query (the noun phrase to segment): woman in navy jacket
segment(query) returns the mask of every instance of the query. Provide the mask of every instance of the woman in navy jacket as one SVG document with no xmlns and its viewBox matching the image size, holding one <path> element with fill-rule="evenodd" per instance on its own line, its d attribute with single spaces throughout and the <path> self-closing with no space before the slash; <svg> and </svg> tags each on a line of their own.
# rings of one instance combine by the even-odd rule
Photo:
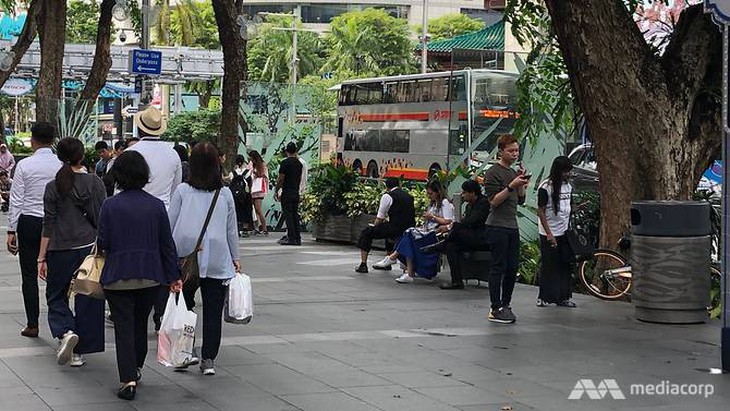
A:
<svg viewBox="0 0 730 411">
<path fill-rule="evenodd" d="M 126 151 L 116 159 L 112 169 L 116 183 L 123 192 L 106 200 L 102 206 L 98 234 L 98 246 L 107 256 L 101 279 L 114 323 L 117 360 L 121 386 L 116 396 L 128 400 L 134 399 L 147 352 L 147 326 L 149 314 L 159 294 L 160 286 L 169 286 L 172 291 L 179 292 L 182 288 L 176 250 L 172 235 L 166 210 L 163 202 L 142 190 L 149 180 L 149 168 L 141 153 Z"/>
</svg>

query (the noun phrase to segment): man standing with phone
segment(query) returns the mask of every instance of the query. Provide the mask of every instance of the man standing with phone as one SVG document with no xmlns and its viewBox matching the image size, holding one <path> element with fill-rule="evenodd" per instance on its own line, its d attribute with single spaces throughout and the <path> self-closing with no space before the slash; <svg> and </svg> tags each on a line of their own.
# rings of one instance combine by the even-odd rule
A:
<svg viewBox="0 0 730 411">
<path fill-rule="evenodd" d="M 31 128 L 31 146 L 34 152 L 32 156 L 17 164 L 14 178 L 10 193 L 10 204 L 6 245 L 9 252 L 14 255 L 19 253 L 19 257 L 22 279 L 22 291 L 27 319 L 27 325 L 20 331 L 23 337 L 38 338 L 39 310 L 40 312 L 38 282 L 38 260 L 44 213 L 43 199 L 47 183 L 53 180 L 63 164 L 50 149 L 54 139 L 54 127 L 48 122 L 39 122 Z"/>
<path fill-rule="evenodd" d="M 512 312 L 510 304 L 516 280 L 516 276 L 519 263 L 519 251 L 520 241 L 517 220 L 517 206 L 524 204 L 526 197 L 526 187 L 531 176 L 520 164 L 518 170 L 513 169 L 512 165 L 518 160 L 520 153 L 519 145 L 514 135 L 506 134 L 499 137 L 498 144 L 499 162 L 490 168 L 485 174 L 485 192 L 491 206 L 491 211 L 486 221 L 488 242 L 492 251 L 492 257 L 489 274 L 489 283 L 491 306 L 488 321 L 510 325 L 516 321 L 516 317 Z"/>
</svg>

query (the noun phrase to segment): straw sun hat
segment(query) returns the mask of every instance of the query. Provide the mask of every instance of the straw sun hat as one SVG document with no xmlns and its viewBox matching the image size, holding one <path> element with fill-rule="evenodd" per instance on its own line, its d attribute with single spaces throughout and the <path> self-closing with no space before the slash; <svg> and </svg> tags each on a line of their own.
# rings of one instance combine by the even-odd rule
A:
<svg viewBox="0 0 730 411">
<path fill-rule="evenodd" d="M 163 120 L 160 110 L 154 107 L 148 107 L 147 109 L 138 112 L 134 117 L 134 124 L 142 131 L 152 136 L 160 136 L 166 131 L 167 125 L 166 121 Z"/>
</svg>

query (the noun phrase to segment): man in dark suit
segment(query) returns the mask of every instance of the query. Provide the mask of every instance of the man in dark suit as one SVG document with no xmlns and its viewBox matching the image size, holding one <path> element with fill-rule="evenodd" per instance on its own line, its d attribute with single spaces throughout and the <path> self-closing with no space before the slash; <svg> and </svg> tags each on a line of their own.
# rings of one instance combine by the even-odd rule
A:
<svg viewBox="0 0 730 411">
<path fill-rule="evenodd" d="M 490 208 L 489 201 L 483 196 L 480 185 L 475 180 L 467 180 L 462 185 L 462 198 L 467 204 L 465 215 L 460 222 L 455 222 L 444 230 L 448 230 L 448 237 L 444 240 L 433 245 L 422 248 L 421 251 L 429 253 L 446 253 L 451 274 L 451 282 L 441 284 L 440 289 L 464 289 L 459 256 L 463 251 L 483 251 L 488 249 L 485 224 Z"/>
</svg>

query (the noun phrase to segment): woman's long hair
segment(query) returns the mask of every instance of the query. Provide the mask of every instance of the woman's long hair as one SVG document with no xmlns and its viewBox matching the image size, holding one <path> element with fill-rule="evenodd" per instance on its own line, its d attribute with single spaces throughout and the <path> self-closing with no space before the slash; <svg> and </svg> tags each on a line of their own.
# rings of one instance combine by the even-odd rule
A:
<svg viewBox="0 0 730 411">
<path fill-rule="evenodd" d="M 75 138 L 62 138 L 57 145 L 57 156 L 59 160 L 63 162 L 63 166 L 59 170 L 55 177 L 55 181 L 58 192 L 61 197 L 67 196 L 73 189 L 75 177 L 75 173 L 72 167 L 80 165 L 84 158 L 84 147 L 82 142 Z"/>
<path fill-rule="evenodd" d="M 573 166 L 569 158 L 565 156 L 560 156 L 555 158 L 552 164 L 550 172 L 550 182 L 552 186 L 552 203 L 554 212 L 557 216 L 560 206 L 560 199 L 563 183 L 563 174 L 572 170 Z"/>
<path fill-rule="evenodd" d="M 189 161 L 190 167 L 190 172 L 188 184 L 194 188 L 206 191 L 214 191 L 223 187 L 221 175 L 221 166 L 219 158 L 219 152 L 213 144 L 205 142 L 206 143 L 198 143 L 192 150 Z"/>
<path fill-rule="evenodd" d="M 434 179 L 429 181 L 427 185 L 427 189 L 431 190 L 437 194 L 437 200 L 431 200 L 431 206 L 435 206 L 440 211 L 443 205 L 443 201 L 446 197 L 446 193 L 444 187 L 438 180 Z"/>
<path fill-rule="evenodd" d="M 249 151 L 249 156 L 253 164 L 254 170 L 256 173 L 257 177 L 262 177 L 265 172 L 265 163 L 262 157 L 256 150 Z"/>
</svg>

